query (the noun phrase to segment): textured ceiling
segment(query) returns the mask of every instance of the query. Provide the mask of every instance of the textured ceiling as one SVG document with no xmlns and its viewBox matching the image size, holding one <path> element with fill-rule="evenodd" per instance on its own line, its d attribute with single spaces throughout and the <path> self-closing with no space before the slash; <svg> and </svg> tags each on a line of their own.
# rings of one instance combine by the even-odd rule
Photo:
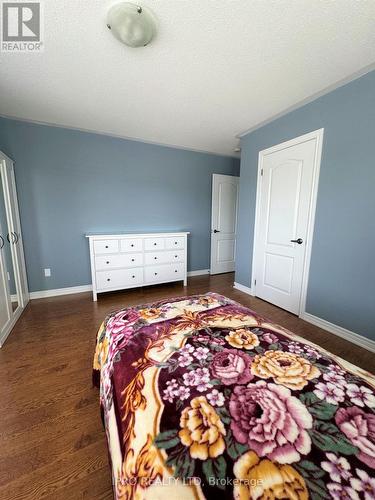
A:
<svg viewBox="0 0 375 500">
<path fill-rule="evenodd" d="M 144 0 L 141 4 L 149 7 L 158 19 L 158 36 L 147 48 L 131 49 L 118 42 L 105 26 L 107 8 L 115 2 L 92 0 L 49 0 L 44 2 L 45 18 L 45 51 L 38 54 L 0 53 L 0 114 L 26 119 L 218 153 L 231 154 L 238 143 L 237 134 L 269 119 L 286 109 L 359 71 L 375 61 L 375 0 Z"/>
</svg>

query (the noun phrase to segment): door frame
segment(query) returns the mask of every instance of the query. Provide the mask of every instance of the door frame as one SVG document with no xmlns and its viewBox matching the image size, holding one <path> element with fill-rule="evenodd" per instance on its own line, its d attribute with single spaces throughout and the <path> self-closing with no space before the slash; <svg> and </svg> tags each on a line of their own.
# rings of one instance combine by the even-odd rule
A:
<svg viewBox="0 0 375 500">
<path fill-rule="evenodd" d="M 263 178 L 261 174 L 263 167 L 264 157 L 283 149 L 297 145 L 312 139 L 316 139 L 312 189 L 309 209 L 305 256 L 304 260 L 302 281 L 298 315 L 300 316 L 306 311 L 306 301 L 310 267 L 312 245 L 315 219 L 319 178 L 323 143 L 324 127 L 263 150 L 259 152 L 258 161 L 255 221 L 254 230 L 252 262 L 252 268 L 251 287 L 252 295 L 256 296 L 256 277 L 254 273 L 257 261 L 257 247 L 259 236 L 260 220 L 261 192 Z"/>
<path fill-rule="evenodd" d="M 239 186 L 240 176 L 233 175 L 229 174 L 222 174 L 212 173 L 211 190 L 211 208 L 210 231 L 210 263 L 209 274 L 212 274 L 213 252 L 212 238 L 212 234 L 214 229 L 213 219 L 214 205 L 214 178 L 225 177 L 235 178 L 238 179 L 238 185 L 236 205 L 236 238 L 234 251 L 236 259 L 237 243 L 238 220 L 239 198 Z"/>
</svg>

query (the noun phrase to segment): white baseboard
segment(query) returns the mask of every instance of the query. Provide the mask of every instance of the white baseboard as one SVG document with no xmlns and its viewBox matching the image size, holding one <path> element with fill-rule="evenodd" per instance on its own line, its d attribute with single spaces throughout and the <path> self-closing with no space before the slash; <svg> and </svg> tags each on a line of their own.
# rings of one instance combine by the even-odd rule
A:
<svg viewBox="0 0 375 500">
<path fill-rule="evenodd" d="M 339 326 L 306 312 L 305 312 L 300 315 L 300 318 L 325 330 L 338 336 L 372 352 L 375 352 L 375 341 L 369 339 L 363 336 Z"/>
<path fill-rule="evenodd" d="M 235 281 L 233 287 L 238 290 L 243 292 L 249 295 L 254 296 L 254 294 L 253 290 L 249 287 L 248 287 L 236 282 Z"/>
<path fill-rule="evenodd" d="M 375 341 L 339 326 L 306 312 L 303 313 L 301 313 L 300 318 L 323 329 L 359 346 L 368 350 L 375 353 Z M 254 291 L 249 287 L 247 287 L 239 283 L 235 282 L 233 286 L 234 288 L 243 292 L 249 295 L 254 296 Z"/>
<path fill-rule="evenodd" d="M 72 294 L 92 291 L 92 285 L 84 285 L 80 286 L 68 287 L 56 289 L 45 290 L 30 292 L 30 299 L 35 299 L 46 298 L 56 296 Z M 202 269 L 204 270 L 199 270 L 188 272 L 187 275 L 188 277 L 201 275 L 205 275 L 209 274 L 209 269 Z"/>
<path fill-rule="evenodd" d="M 210 273 L 210 270 L 208 269 L 201 269 L 203 270 L 198 270 L 187 272 L 187 276 L 189 277 L 202 275 L 206 275 Z"/>
<path fill-rule="evenodd" d="M 71 294 L 80 293 L 85 292 L 92 291 L 92 285 L 81 285 L 83 286 L 68 287 L 56 289 L 36 291 L 34 292 L 30 292 L 30 299 L 37 299 L 50 297 Z"/>
<path fill-rule="evenodd" d="M 375 353 L 375 341 L 369 339 L 363 336 L 308 313 L 305 312 L 300 315 L 300 318 L 323 329 L 370 351 Z M 37 299 L 63 295 L 79 293 L 92 291 L 92 285 L 84 285 L 80 286 L 70 287 L 63 288 L 30 292 L 30 299 Z M 254 297 L 254 293 L 252 289 L 239 283 L 235 282 L 233 286 L 236 289 Z M 209 274 L 209 269 L 205 269 L 188 272 L 187 275 L 192 276 L 204 275 Z M 4 342 L 7 335 L 0 339 L 0 347 Z"/>
</svg>

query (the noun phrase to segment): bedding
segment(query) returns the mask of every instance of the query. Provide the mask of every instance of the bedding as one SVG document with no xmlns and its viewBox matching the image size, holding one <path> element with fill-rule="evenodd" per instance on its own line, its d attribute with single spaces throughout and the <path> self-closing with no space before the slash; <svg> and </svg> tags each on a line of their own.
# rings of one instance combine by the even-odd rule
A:
<svg viewBox="0 0 375 500">
<path fill-rule="evenodd" d="M 243 306 L 215 293 L 170 300 L 120 310 L 109 315 L 98 332 L 94 364 L 94 378 L 100 385 L 100 401 L 107 437 L 112 472 L 114 497 L 118 499 L 209 499 L 213 498 L 258 499 L 375 499 L 375 377 L 282 328 Z"/>
</svg>

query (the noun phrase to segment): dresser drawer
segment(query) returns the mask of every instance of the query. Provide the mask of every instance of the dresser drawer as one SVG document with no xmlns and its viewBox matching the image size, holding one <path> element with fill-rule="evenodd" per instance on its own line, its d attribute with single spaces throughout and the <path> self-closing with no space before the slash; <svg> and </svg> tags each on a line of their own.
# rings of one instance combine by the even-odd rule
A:
<svg viewBox="0 0 375 500">
<path fill-rule="evenodd" d="M 106 271 L 100 271 L 96 272 L 96 285 L 98 290 L 112 289 L 113 288 L 128 287 L 134 285 L 142 284 L 143 280 L 143 268 L 136 268 L 132 269 L 122 269 Z"/>
<path fill-rule="evenodd" d="M 145 253 L 145 265 L 155 265 L 167 263 L 178 262 L 183 262 L 185 256 L 184 251 L 178 250 L 174 251 L 164 251 Z"/>
<path fill-rule="evenodd" d="M 171 264 L 155 266 L 145 268 L 145 281 L 148 283 L 153 283 L 183 279 L 184 277 L 184 271 L 185 267 L 184 263 L 179 263 L 175 264 Z"/>
<path fill-rule="evenodd" d="M 143 250 L 143 240 L 139 238 L 134 238 L 136 239 L 121 239 L 120 242 L 120 251 L 123 252 L 138 252 Z"/>
<path fill-rule="evenodd" d="M 155 250 L 163 250 L 165 247 L 165 239 L 163 238 L 145 238 L 144 242 L 146 251 Z"/>
<path fill-rule="evenodd" d="M 167 249 L 171 249 L 173 248 L 178 249 L 182 249 L 184 248 L 185 238 L 181 237 L 168 237 L 166 238 L 165 239 L 165 248 Z"/>
<path fill-rule="evenodd" d="M 130 254 L 120 254 L 104 255 L 100 255 L 95 257 L 95 264 L 96 270 L 104 270 L 116 268 L 129 267 L 138 267 L 143 265 L 143 253 L 138 253 L 134 254 L 128 253 Z"/>
<path fill-rule="evenodd" d="M 117 253 L 119 250 L 119 240 L 115 239 L 110 239 L 112 240 L 98 240 L 94 241 L 94 253 L 97 254 L 102 254 Z"/>
</svg>

